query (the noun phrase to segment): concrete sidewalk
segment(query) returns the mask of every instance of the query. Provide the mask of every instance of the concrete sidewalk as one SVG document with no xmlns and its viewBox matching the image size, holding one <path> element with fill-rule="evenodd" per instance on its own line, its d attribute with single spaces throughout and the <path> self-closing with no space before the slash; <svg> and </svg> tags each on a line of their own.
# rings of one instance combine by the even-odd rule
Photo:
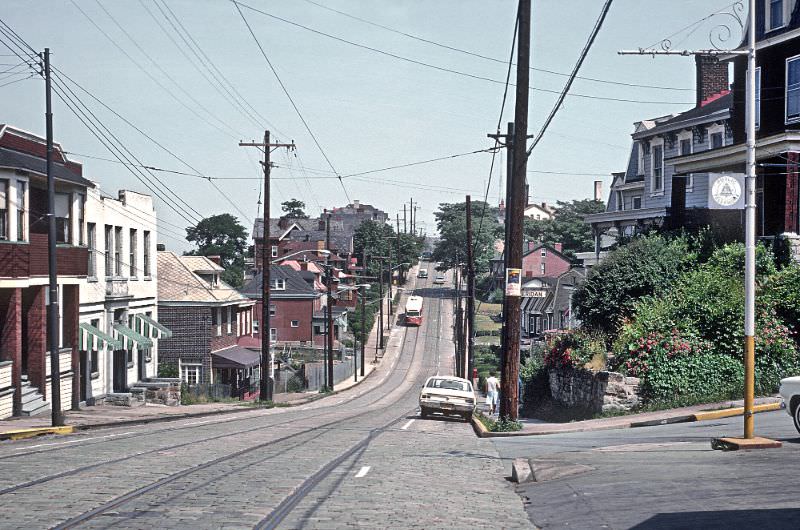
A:
<svg viewBox="0 0 800 530">
<path fill-rule="evenodd" d="M 743 402 L 737 400 L 715 403 L 698 405 L 673 409 L 635 414 L 561 423 L 550 423 L 540 420 L 524 418 L 519 419 L 523 426 L 523 430 L 512 432 L 488 432 L 477 418 L 473 419 L 473 424 L 478 435 L 482 437 L 498 437 L 531 436 L 630 428 L 709 420 L 732 416 L 741 415 Z M 756 408 L 755 412 L 763 412 L 780 408 L 782 400 L 780 398 L 766 397 L 755 399 Z"/>
</svg>

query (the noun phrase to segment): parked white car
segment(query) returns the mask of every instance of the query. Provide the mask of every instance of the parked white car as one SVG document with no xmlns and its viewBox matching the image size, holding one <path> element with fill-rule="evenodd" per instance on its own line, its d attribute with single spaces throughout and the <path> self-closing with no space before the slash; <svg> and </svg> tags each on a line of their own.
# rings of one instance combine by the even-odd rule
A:
<svg viewBox="0 0 800 530">
<path fill-rule="evenodd" d="M 427 379 L 420 393 L 419 402 L 421 415 L 424 419 L 433 413 L 440 413 L 446 415 L 458 415 L 470 422 L 476 403 L 476 396 L 471 382 L 465 379 L 451 376 L 432 376 Z"/>
<path fill-rule="evenodd" d="M 795 427 L 800 433 L 800 376 L 791 377 L 782 379 L 779 391 L 784 401 L 786 411 L 793 417 Z"/>
<path fill-rule="evenodd" d="M 438 284 L 440 285 L 445 283 L 445 276 L 442 274 L 437 274 L 433 282 L 434 284 Z"/>
</svg>

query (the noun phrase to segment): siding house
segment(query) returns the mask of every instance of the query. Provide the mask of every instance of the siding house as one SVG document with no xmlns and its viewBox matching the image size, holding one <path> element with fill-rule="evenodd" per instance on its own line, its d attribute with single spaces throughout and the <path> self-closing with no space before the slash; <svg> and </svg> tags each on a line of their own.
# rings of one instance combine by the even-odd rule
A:
<svg viewBox="0 0 800 530">
<path fill-rule="evenodd" d="M 48 345 L 46 333 L 46 317 L 49 300 L 48 277 L 48 239 L 46 153 L 46 139 L 7 125 L 0 125 L 0 418 L 16 415 L 32 415 L 50 410 L 51 394 L 50 347 L 57 348 L 59 353 L 59 378 L 62 409 L 78 406 L 80 379 L 78 347 L 79 285 L 86 278 L 89 259 L 86 236 L 86 193 L 95 185 L 83 177 L 81 164 L 68 159 L 59 144 L 54 144 L 53 169 L 55 180 L 55 213 L 56 219 L 59 325 L 58 344 Z"/>
</svg>

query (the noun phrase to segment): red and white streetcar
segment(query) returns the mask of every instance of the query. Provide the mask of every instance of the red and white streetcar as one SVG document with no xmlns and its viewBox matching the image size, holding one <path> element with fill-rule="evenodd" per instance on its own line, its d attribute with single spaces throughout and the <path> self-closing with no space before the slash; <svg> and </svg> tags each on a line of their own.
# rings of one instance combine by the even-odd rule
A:
<svg viewBox="0 0 800 530">
<path fill-rule="evenodd" d="M 409 325 L 420 326 L 422 323 L 422 314 L 421 314 L 423 302 L 423 298 L 420 296 L 410 296 L 406 302 L 404 319 L 407 326 Z"/>
</svg>

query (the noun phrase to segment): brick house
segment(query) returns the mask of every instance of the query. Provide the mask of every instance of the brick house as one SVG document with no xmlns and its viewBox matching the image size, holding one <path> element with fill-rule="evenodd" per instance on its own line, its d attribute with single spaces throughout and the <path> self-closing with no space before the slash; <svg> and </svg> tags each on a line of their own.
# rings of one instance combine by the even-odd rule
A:
<svg viewBox="0 0 800 530">
<path fill-rule="evenodd" d="M 41 413 L 50 409 L 51 395 L 51 381 L 49 351 L 46 334 L 46 315 L 49 296 L 48 283 L 48 245 L 46 151 L 45 139 L 7 125 L 0 125 L 0 417 Z M 60 145 L 54 143 L 53 164 L 56 196 L 55 207 L 58 246 L 57 251 L 59 314 L 59 335 L 58 339 L 61 399 L 62 409 L 77 406 L 79 398 L 79 358 L 78 353 L 79 283 L 86 278 L 89 256 L 86 244 L 85 208 L 87 191 L 95 185 L 82 176 L 82 166 L 66 157 Z"/>
<path fill-rule="evenodd" d="M 256 382 L 259 376 L 260 352 L 239 345 L 243 338 L 251 337 L 253 332 L 253 302 L 222 281 L 219 276 L 224 270 L 219 264 L 204 256 L 180 256 L 168 251 L 159 251 L 158 256 L 158 309 L 160 322 L 172 331 L 172 337 L 161 339 L 159 346 L 160 365 L 175 365 L 182 380 L 189 384 L 221 382 L 236 385 Z"/>
<path fill-rule="evenodd" d="M 522 261 L 523 279 L 538 278 L 556 278 L 570 269 L 570 260 L 562 252 L 562 244 L 558 243 L 551 245 L 542 243 L 528 242 L 528 250 L 523 253 Z"/>
</svg>

